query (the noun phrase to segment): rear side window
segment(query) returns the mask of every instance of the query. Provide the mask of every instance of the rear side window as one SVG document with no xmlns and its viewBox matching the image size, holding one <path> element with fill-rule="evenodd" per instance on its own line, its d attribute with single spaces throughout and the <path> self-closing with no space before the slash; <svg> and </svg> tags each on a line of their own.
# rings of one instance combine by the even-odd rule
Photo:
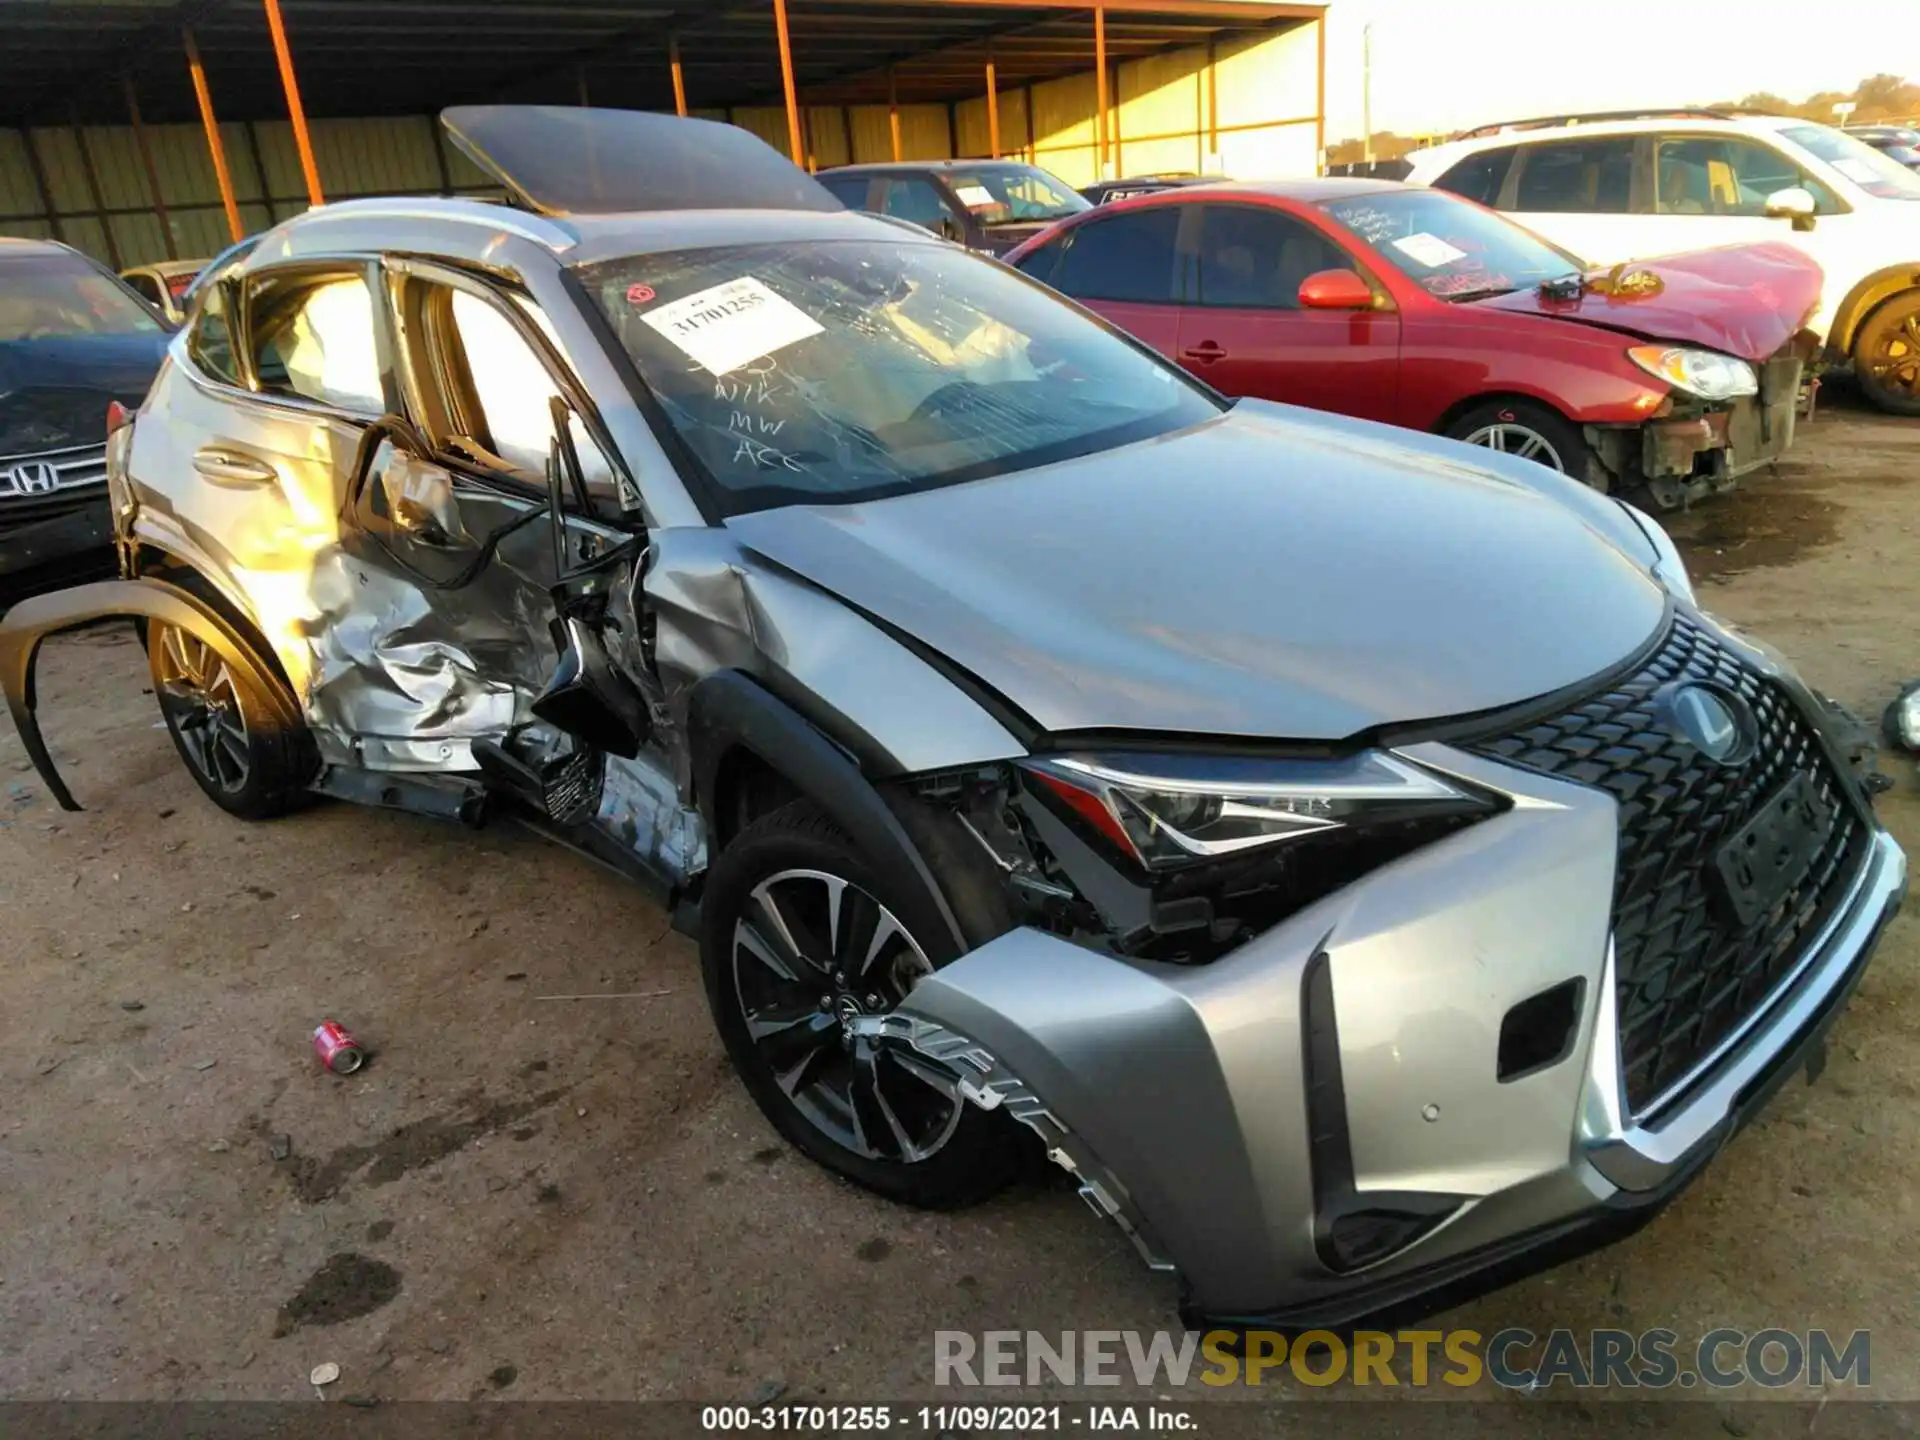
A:
<svg viewBox="0 0 1920 1440">
<path fill-rule="evenodd" d="M 817 178 L 833 195 L 849 208 L 863 210 L 868 208 L 867 204 L 870 181 L 866 175 L 836 177 L 831 175 L 822 175 Z"/>
<path fill-rule="evenodd" d="M 142 273 L 122 275 L 122 279 L 144 299 L 153 304 L 159 304 L 161 300 L 159 284 L 153 277 Z"/>
<path fill-rule="evenodd" d="M 1489 207 L 1497 206 L 1516 148 L 1509 146 L 1479 152 L 1460 161 L 1433 182 L 1434 188 L 1443 189 Z"/>
<path fill-rule="evenodd" d="M 1599 213 L 1622 214 L 1631 212 L 1634 137 L 1621 137 L 1557 142 L 1522 148 L 1520 155 L 1521 167 L 1513 210 L 1524 213 Z"/>
<path fill-rule="evenodd" d="M 214 285 L 209 288 L 187 340 L 188 353 L 194 364 L 210 378 L 236 386 L 240 381 L 230 330 L 227 285 Z"/>
<path fill-rule="evenodd" d="M 1817 214 L 1833 214 L 1838 209 L 1831 192 L 1779 152 L 1763 144 L 1732 136 L 1699 135 L 1661 138 L 1656 145 L 1654 173 L 1657 209 L 1663 214 L 1758 217 L 1765 215 L 1768 196 L 1791 187 L 1807 188 L 1815 197 Z"/>
<path fill-rule="evenodd" d="M 1016 266 L 1021 272 L 1042 283 L 1052 285 L 1055 271 L 1064 248 L 1064 238 L 1057 238 L 1025 254 L 1016 262 Z"/>
<path fill-rule="evenodd" d="M 879 208 L 880 213 L 904 219 L 938 232 L 944 220 L 957 228 L 961 223 L 959 217 L 947 204 L 938 188 L 929 180 L 916 177 L 897 177 L 883 180 Z"/>
<path fill-rule="evenodd" d="M 361 414 L 379 415 L 385 410 L 384 389 L 376 346 L 372 297 L 362 275 L 300 273 L 268 276 L 257 280 L 250 294 L 252 354 L 256 374 L 264 393 L 293 396 Z"/>
<path fill-rule="evenodd" d="M 1230 205 L 1200 206 L 1202 222 L 1199 256 L 1199 304 L 1217 307 L 1297 309 L 1299 284 L 1310 275 L 1327 269 L 1352 268 L 1352 260 L 1345 252 L 1307 225 L 1290 216 L 1269 209 Z"/>
<path fill-rule="evenodd" d="M 1176 302 L 1175 277 L 1176 239 L 1180 223 L 1181 207 L 1166 205 L 1116 215 L 1079 224 L 1064 239 L 1064 251 L 1049 283 L 1076 299 L 1165 304 Z"/>
</svg>

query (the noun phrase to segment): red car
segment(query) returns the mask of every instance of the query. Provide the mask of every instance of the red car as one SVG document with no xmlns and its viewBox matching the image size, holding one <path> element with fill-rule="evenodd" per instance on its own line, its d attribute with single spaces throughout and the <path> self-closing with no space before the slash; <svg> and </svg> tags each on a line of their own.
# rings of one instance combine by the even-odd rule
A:
<svg viewBox="0 0 1920 1440">
<path fill-rule="evenodd" d="M 1598 487 L 1674 508 L 1779 455 L 1791 442 L 1805 346 L 1800 334 L 1818 299 L 1822 272 L 1797 249 L 1774 243 L 1687 253 L 1621 272 L 1591 274 L 1580 260 L 1483 207 L 1445 192 L 1354 178 L 1184 187 L 1098 208 L 1063 221 L 1009 253 L 1008 263 L 1084 304 L 1230 396 L 1254 396 L 1427 430 L 1546 463 Z"/>
</svg>

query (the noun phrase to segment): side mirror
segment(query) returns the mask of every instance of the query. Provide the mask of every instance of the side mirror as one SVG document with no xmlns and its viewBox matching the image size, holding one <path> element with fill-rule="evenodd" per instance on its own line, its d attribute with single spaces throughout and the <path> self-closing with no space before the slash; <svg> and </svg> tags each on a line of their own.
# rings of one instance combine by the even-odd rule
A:
<svg viewBox="0 0 1920 1440">
<path fill-rule="evenodd" d="M 635 758 L 651 731 L 651 718 L 644 700 L 617 671 L 598 634 L 580 617 L 569 617 L 554 626 L 562 654 L 551 680 L 529 707 L 534 715 L 597 749 L 626 758 Z"/>
<path fill-rule="evenodd" d="M 1796 231 L 1807 231 L 1813 228 L 1818 204 L 1813 194 L 1803 187 L 1794 186 L 1770 194 L 1765 201 L 1765 213 L 1769 218 L 1790 218 Z"/>
<path fill-rule="evenodd" d="M 1376 300 L 1372 289 L 1358 273 L 1350 269 L 1329 269 L 1309 275 L 1300 284 L 1297 297 L 1301 308 L 1323 310 L 1371 310 Z"/>
<path fill-rule="evenodd" d="M 965 239 L 965 231 L 960 222 L 950 217 L 944 217 L 938 222 L 936 233 L 942 238 L 955 243 L 963 243 Z"/>
</svg>

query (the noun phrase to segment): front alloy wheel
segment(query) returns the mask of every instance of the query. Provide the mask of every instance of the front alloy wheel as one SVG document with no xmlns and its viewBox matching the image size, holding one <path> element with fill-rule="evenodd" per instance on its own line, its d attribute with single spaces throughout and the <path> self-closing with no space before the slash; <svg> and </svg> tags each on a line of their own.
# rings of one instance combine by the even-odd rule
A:
<svg viewBox="0 0 1920 1440">
<path fill-rule="evenodd" d="M 1605 474 L 1579 426 L 1544 404 L 1514 398 L 1484 402 L 1455 417 L 1443 430 L 1449 438 L 1536 463 L 1585 483 L 1606 488 Z"/>
<path fill-rule="evenodd" d="M 722 847 L 707 876 L 701 900 L 701 961 L 711 1011 L 734 1066 L 767 1119 L 785 1138 L 821 1165 L 897 1201 L 944 1209 L 982 1199 L 1009 1181 L 1025 1158 L 1025 1137 L 1005 1117 L 967 1102 L 953 1077 L 905 1044 L 876 1035 L 872 1021 L 895 1010 L 915 987 L 959 954 L 959 945 L 941 929 L 927 896 L 902 888 L 894 870 L 873 864 L 844 831 L 809 801 L 796 801 L 755 820 Z M 982 897 L 973 894 L 963 860 L 939 869 L 955 912 L 971 915 Z"/>
<path fill-rule="evenodd" d="M 1494 421 L 1475 428 L 1463 437 L 1464 442 L 1540 463 L 1562 473 L 1566 471 L 1566 464 L 1546 436 L 1516 421 Z"/>
<path fill-rule="evenodd" d="M 933 967 L 897 918 L 865 889 L 837 875 L 810 869 L 789 869 L 774 874 L 752 889 L 750 904 L 734 925 L 733 981 L 747 1031 L 777 1085 L 807 1120 L 836 1143 L 865 1159 L 914 1163 L 931 1157 L 952 1137 L 964 1103 L 939 1073 L 892 1047 L 882 1048 L 855 1026 L 861 1017 L 890 1012 Z"/>
</svg>

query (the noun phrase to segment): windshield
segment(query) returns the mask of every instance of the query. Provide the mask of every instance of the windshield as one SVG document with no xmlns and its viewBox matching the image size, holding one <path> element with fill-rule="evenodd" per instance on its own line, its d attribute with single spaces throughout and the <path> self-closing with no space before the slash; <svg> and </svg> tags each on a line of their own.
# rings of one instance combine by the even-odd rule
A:
<svg viewBox="0 0 1920 1440">
<path fill-rule="evenodd" d="M 945 175 L 962 204 L 984 225 L 1050 221 L 1092 208 L 1089 200 L 1040 169 L 1024 166 L 994 166 L 968 170 L 950 170 Z"/>
<path fill-rule="evenodd" d="M 1490 211 L 1441 191 L 1409 189 L 1380 191 L 1322 203 L 1321 207 L 1339 224 L 1373 248 L 1387 262 L 1438 299 L 1465 301 L 1509 292 L 1582 271 L 1584 262 Z"/>
<path fill-rule="evenodd" d="M 161 332 L 164 328 L 152 313 L 122 284 L 73 255 L 41 254 L 0 260 L 0 343 Z"/>
<path fill-rule="evenodd" d="M 1845 178 L 1869 194 L 1881 199 L 1920 200 L 1920 175 L 1906 168 L 1898 160 L 1852 136 L 1826 126 L 1812 124 L 1784 129 L 1783 137 L 1824 161 Z"/>
<path fill-rule="evenodd" d="M 1195 424 L 1220 413 L 1221 404 L 1178 372 L 1014 272 L 949 245 L 836 240 L 744 246 L 632 257 L 582 268 L 580 276 L 678 435 L 711 479 L 717 509 L 734 514 L 792 503 L 848 502 L 899 494 L 1071 458 Z"/>
</svg>

